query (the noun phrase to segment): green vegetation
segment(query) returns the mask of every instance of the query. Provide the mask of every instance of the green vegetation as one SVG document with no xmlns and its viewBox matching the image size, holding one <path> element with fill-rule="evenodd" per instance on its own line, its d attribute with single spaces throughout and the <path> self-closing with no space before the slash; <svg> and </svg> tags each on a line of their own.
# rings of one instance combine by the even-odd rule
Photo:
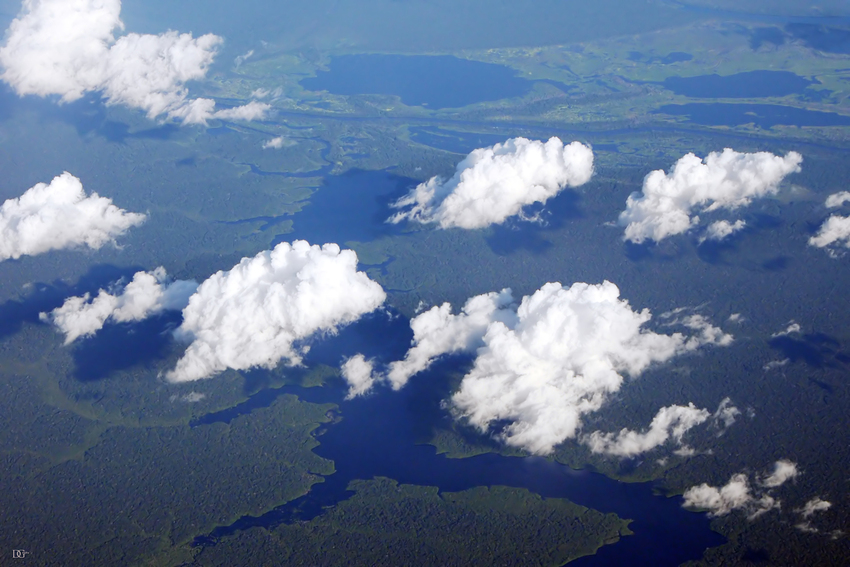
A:
<svg viewBox="0 0 850 567">
<path fill-rule="evenodd" d="M 248 417 L 239 417 L 230 422 L 192 428 L 185 425 L 153 427 L 112 427 L 101 433 L 95 445 L 72 458 L 48 466 L 55 454 L 38 452 L 51 450 L 19 437 L 13 447 L 3 446 L 0 476 L 7 479 L 0 497 L 0 544 L 7 548 L 32 550 L 28 560 L 39 565 L 139 564 L 155 559 L 174 565 L 191 557 L 187 545 L 192 538 L 246 514 L 257 514 L 302 495 L 321 477 L 333 472 L 333 464 L 311 452 L 317 444 L 311 434 L 316 427 L 330 420 L 327 413 L 335 406 L 304 403 L 293 396 L 280 396 L 271 407 L 256 410 Z M 33 433 L 65 430 L 66 436 L 87 423 L 67 412 L 53 412 L 56 418 L 47 422 L 43 416 L 32 428 Z M 27 380 L 21 376 L 4 377 L 4 385 L 15 380 Z M 12 405 L 4 408 L 0 415 L 14 416 Z"/>
<path fill-rule="evenodd" d="M 594 553 L 600 546 L 616 542 L 621 536 L 630 534 L 627 521 L 610 514 L 604 514 L 558 499 L 544 499 L 525 490 L 500 487 L 481 487 L 457 493 L 439 493 L 436 487 L 400 485 L 387 478 L 353 482 L 349 487 L 356 494 L 311 521 L 279 526 L 269 532 L 256 528 L 240 533 L 204 550 L 194 564 L 205 566 L 224 566 L 238 564 L 325 565 L 391 565 L 454 566 L 475 565 L 560 566 L 573 559 Z"/>
<path fill-rule="evenodd" d="M 805 244 L 826 213 L 824 195 L 848 189 L 847 128 L 778 126 L 704 126 L 653 111 L 665 105 L 707 101 L 675 94 L 661 85 L 668 78 L 782 69 L 819 82 L 801 94 L 720 101 L 779 105 L 850 115 L 847 54 L 820 52 L 793 38 L 754 47 L 751 40 L 763 25 L 747 20 L 721 23 L 677 8 L 673 19 L 659 19 L 670 3 L 618 3 L 613 23 L 606 2 L 586 5 L 605 25 L 585 25 L 586 15 L 561 9 L 538 38 L 524 25 L 501 36 L 483 26 L 469 31 L 472 10 L 439 27 L 456 2 L 387 2 L 387 18 L 364 23 L 361 5 L 343 1 L 313 35 L 321 51 L 284 39 L 197 89 L 233 102 L 246 100 L 257 88 L 281 89 L 272 120 L 257 124 L 210 123 L 211 129 L 157 126 L 135 112 L 78 102 L 53 112 L 52 102 L 10 99 L 0 132 L 3 199 L 67 170 L 123 208 L 149 213 L 148 223 L 119 239 L 120 248 L 57 252 L 0 264 L 0 517 L 2 549 L 27 548 L 31 564 L 179 564 L 196 559 L 188 541 L 244 514 L 259 514 L 304 493 L 334 466 L 311 451 L 318 444 L 311 434 L 332 408 L 281 395 L 274 404 L 223 424 L 189 428 L 192 418 L 235 406 L 261 387 L 324 385 L 337 371 L 323 365 L 246 377 L 233 371 L 196 384 L 167 385 L 156 378 L 180 356 L 182 346 L 167 338 L 167 323 L 152 325 L 141 338 L 162 337 L 161 347 L 124 365 L 106 366 L 95 380 L 86 365 L 135 347 L 143 326 L 120 326 L 114 344 L 95 339 L 65 348 L 55 331 L 36 322 L 37 311 L 57 306 L 63 297 L 107 286 L 106 268 L 128 272 L 163 265 L 176 277 L 201 280 L 293 233 L 326 174 L 389 168 L 412 183 L 452 172 L 466 140 L 479 136 L 581 139 L 595 145 L 596 176 L 545 226 L 515 224 L 478 231 L 405 227 L 375 240 L 343 242 L 356 250 L 369 274 L 389 290 L 391 306 L 410 316 L 420 303 L 462 302 L 471 295 L 511 287 L 519 297 L 550 281 L 614 281 L 634 307 L 662 311 L 693 306 L 737 337 L 729 349 L 708 349 L 628 381 L 617 400 L 584 421 L 586 430 L 644 429 L 660 406 L 691 402 L 712 409 L 727 395 L 747 414 L 722 435 L 706 427 L 687 438 L 699 454 L 684 459 L 665 447 L 628 462 L 592 454 L 579 442 L 566 442 L 552 458 L 626 481 L 656 481 L 660 491 L 675 495 L 698 483 L 723 484 L 734 472 L 763 470 L 780 457 L 800 462 L 802 477 L 777 493 L 784 507 L 752 522 L 735 513 L 712 524 L 731 541 L 707 553 L 701 565 L 719 565 L 766 558 L 771 563 L 837 565 L 846 557 L 846 538 L 830 539 L 832 531 L 850 525 L 845 492 L 850 394 L 846 361 L 849 265 Z M 558 500 L 544 500 L 522 489 L 479 488 L 453 495 L 381 479 L 353 483 L 354 496 L 310 522 L 240 532 L 197 556 L 199 565 L 268 564 L 486 564 L 559 565 L 627 534 L 624 521 Z M 637 250 L 622 245 L 620 229 L 610 225 L 650 169 L 668 168 L 687 151 L 703 154 L 728 146 L 743 151 L 802 151 L 805 168 L 780 195 L 741 210 L 751 228 L 736 241 L 712 248 L 686 236 Z M 404 105 L 394 96 L 344 96 L 304 91 L 298 81 L 328 66 L 331 55 L 369 51 L 434 53 L 511 66 L 521 76 L 541 81 L 525 97 L 438 111 Z M 492 451 L 518 454 L 479 432 L 447 418 L 422 437 L 452 458 Z M 818 517 L 819 535 L 797 531 L 795 510 L 815 495 L 834 502 L 834 508 Z M 770 337 L 794 319 L 804 327 L 795 355 L 770 344 Z M 717 0 L 687 0 L 690 4 L 745 11 L 764 11 L 764 3 Z M 787 0 L 769 10 L 795 13 L 800 3 Z M 402 12 L 418 25 L 387 27 Z M 283 148 L 263 150 L 263 143 L 282 135 Z M 766 363 L 791 357 L 789 365 L 766 372 Z M 725 322 L 733 312 L 747 318 L 741 327 Z M 844 2 L 824 2 L 823 13 L 835 13 Z M 194 404 L 181 401 L 194 391 L 206 396 Z M 288 21 L 306 23 L 298 8 Z M 447 398 L 463 373 L 449 379 Z M 531 4 L 522 2 L 509 8 L 521 12 Z M 676 52 L 693 58 L 665 59 Z"/>
</svg>

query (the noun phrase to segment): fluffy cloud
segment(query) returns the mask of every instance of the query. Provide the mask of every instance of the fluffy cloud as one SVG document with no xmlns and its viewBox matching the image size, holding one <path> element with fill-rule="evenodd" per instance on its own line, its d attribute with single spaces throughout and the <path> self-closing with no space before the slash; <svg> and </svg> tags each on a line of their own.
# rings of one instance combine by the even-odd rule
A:
<svg viewBox="0 0 850 567">
<path fill-rule="evenodd" d="M 827 247 L 835 244 L 850 248 L 850 217 L 838 215 L 832 215 L 820 227 L 817 234 L 809 239 L 809 245 L 821 248 Z M 850 200 L 850 192 L 844 191 L 829 195 L 825 202 L 826 207 L 831 208 L 841 207 Z"/>
<path fill-rule="evenodd" d="M 93 193 L 87 197 L 79 179 L 66 172 L 52 180 L 50 184 L 39 183 L 25 192 L 21 197 L 5 201 L 0 209 L 0 261 L 11 258 L 16 259 L 23 255 L 34 255 L 57 249 L 62 249 L 84 245 L 96 250 L 131 228 L 145 221 L 145 215 L 125 211 L 112 204 L 111 200 Z"/>
<path fill-rule="evenodd" d="M 769 488 L 772 488 L 780 486 L 789 480 L 795 479 L 800 474 L 795 463 L 786 459 L 776 461 L 773 472 L 761 481 L 762 485 Z"/>
<path fill-rule="evenodd" d="M 774 508 L 779 507 L 779 502 L 769 495 L 765 494 L 758 498 L 754 497 L 750 490 L 747 476 L 743 474 L 737 474 L 732 476 L 727 484 L 719 488 L 714 487 L 704 484 L 690 488 L 684 494 L 684 507 L 705 510 L 713 517 L 728 515 L 731 511 L 740 509 L 745 510 L 749 518 L 753 519 Z"/>
<path fill-rule="evenodd" d="M 219 114 L 213 111 L 214 101 L 207 99 L 189 100 L 185 82 L 203 79 L 223 39 L 210 33 L 196 38 L 189 34 L 170 31 L 157 35 L 130 33 L 115 39 L 114 31 L 123 29 L 120 0 L 24 0 L 21 12 L 7 30 L 5 43 L 0 50 L 1 78 L 20 95 L 59 96 L 63 102 L 75 101 L 88 92 L 100 92 L 109 104 L 120 104 L 144 110 L 151 119 L 163 115 L 189 123 L 203 123 Z M 257 108 L 238 115 L 234 109 L 225 110 L 223 118 L 251 119 L 257 117 Z"/>
<path fill-rule="evenodd" d="M 263 143 L 262 148 L 265 149 L 279 149 L 285 146 L 290 146 L 296 144 L 293 141 L 284 139 L 284 137 L 280 136 L 269 140 Z"/>
<path fill-rule="evenodd" d="M 65 344 L 69 344 L 82 336 L 91 336 L 101 329 L 107 321 L 116 323 L 138 321 L 166 310 L 182 310 L 188 303 L 189 298 L 199 285 L 193 281 L 169 281 L 165 269 L 160 267 L 150 272 L 138 272 L 134 275 L 133 280 L 121 289 L 120 283 L 114 286 L 112 292 L 101 289 L 93 300 L 89 293 L 81 297 L 72 297 L 66 300 L 62 306 L 48 313 L 40 313 L 40 320 L 56 325 L 66 336 Z"/>
<path fill-rule="evenodd" d="M 700 239 L 703 241 L 708 240 L 721 241 L 746 227 L 746 222 L 740 219 L 732 223 L 725 220 L 716 221 L 708 226 L 704 236 Z"/>
<path fill-rule="evenodd" d="M 674 452 L 681 456 L 692 456 L 696 451 L 683 444 L 683 436 L 693 428 L 711 419 L 714 426 L 726 429 L 735 423 L 736 419 L 741 413 L 731 402 L 730 398 L 724 398 L 713 415 L 707 409 L 698 409 L 691 403 L 686 406 L 675 405 L 661 408 L 653 419 L 648 429 L 641 433 L 624 428 L 616 434 L 597 431 L 585 436 L 582 440 L 593 452 L 624 457 L 633 457 L 650 451 L 672 440 L 677 447 Z"/>
<path fill-rule="evenodd" d="M 752 492 L 747 475 L 743 474 L 735 474 L 725 486 L 718 488 L 703 484 L 689 488 L 683 495 L 684 500 L 683 507 L 707 510 L 711 516 L 723 516 L 734 510 L 742 510 L 747 514 L 749 519 L 754 519 L 768 511 L 780 507 L 780 502 L 770 495 L 770 490 Z M 798 475 L 796 464 L 788 460 L 783 459 L 776 462 L 772 473 L 760 483 L 765 488 L 770 489 L 778 487 Z"/>
<path fill-rule="evenodd" d="M 620 224 L 625 227 L 624 239 L 637 243 L 650 239 L 658 242 L 670 236 L 686 232 L 698 225 L 700 220 L 693 212 L 712 212 L 722 209 L 733 210 L 748 204 L 753 200 L 776 193 L 780 182 L 791 173 L 800 171 L 802 155 L 790 151 L 784 158 L 767 152 L 740 153 L 728 148 L 720 152 L 712 152 L 703 160 L 691 153 L 679 159 L 669 174 L 661 170 L 653 171 L 644 178 L 642 193 L 632 193 L 627 202 L 627 208 L 619 217 Z M 723 225 L 713 224 L 713 232 L 718 235 L 738 224 L 727 223 Z"/>
<path fill-rule="evenodd" d="M 269 104 L 252 101 L 248 104 L 228 109 L 220 110 L 211 115 L 213 117 L 225 120 L 241 120 L 248 121 L 261 120 L 265 118 L 271 108 Z"/>
<path fill-rule="evenodd" d="M 697 336 L 659 334 L 642 328 L 651 318 L 649 310 L 633 311 L 627 301 L 619 299 L 619 289 L 609 281 L 598 285 L 577 283 L 567 289 L 556 283 L 546 284 L 534 294 L 523 299 L 517 311 L 516 325 L 494 322 L 488 328 L 473 368 L 464 378 L 458 391 L 451 400 L 456 414 L 483 432 L 493 423 L 510 422 L 498 435 L 504 442 L 540 454 L 550 453 L 554 446 L 568 438 L 575 437 L 582 415 L 599 409 L 611 394 L 621 389 L 624 373 L 635 377 L 652 364 L 663 362 L 677 355 L 694 350 L 705 344 L 728 344 L 732 337 L 705 327 Z"/>
<path fill-rule="evenodd" d="M 319 333 L 334 333 L 340 327 L 380 307 L 386 296 L 380 285 L 369 279 L 365 273 L 356 271 L 358 257 L 352 250 L 341 250 L 337 244 L 311 245 L 304 241 L 278 244 L 274 249 L 243 260 L 229 271 L 216 273 L 202 283 L 183 311 L 183 324 L 175 331 L 176 337 L 191 342 L 184 355 L 167 375 L 170 381 L 183 382 L 209 377 L 228 368 L 240 370 L 258 367 L 272 368 L 283 359 L 292 365 L 298 365 L 307 348 L 299 343 Z"/>
<path fill-rule="evenodd" d="M 801 332 L 801 326 L 797 323 L 791 320 L 785 330 L 775 333 L 771 334 L 772 339 L 773 338 L 790 335 L 791 334 L 797 334 Z"/>
<path fill-rule="evenodd" d="M 712 416 L 718 426 L 722 426 L 724 430 L 732 426 L 736 421 L 737 417 L 741 415 L 741 411 L 731 403 L 731 399 L 727 397 L 722 400 L 717 410 Z"/>
<path fill-rule="evenodd" d="M 343 364 L 341 368 L 341 373 L 343 377 L 349 385 L 349 390 L 346 399 L 352 399 L 355 397 L 363 395 L 371 390 L 377 378 L 373 373 L 374 365 L 373 361 L 366 359 L 361 353 L 347 359 Z"/>
<path fill-rule="evenodd" d="M 464 378 L 457 393 L 451 399 L 452 412 L 485 433 L 493 423 L 510 423 L 498 434 L 505 443 L 539 454 L 550 453 L 555 445 L 576 435 L 582 415 L 598 410 L 613 392 L 620 390 L 624 374 L 636 376 L 653 363 L 662 362 L 706 344 L 728 344 L 732 338 L 704 322 L 689 319 L 700 332 L 692 337 L 678 332 L 671 335 L 659 334 L 642 328 L 651 318 L 649 311 L 633 312 L 627 301 L 619 299 L 619 289 L 609 281 L 598 285 L 579 283 L 565 289 L 558 283 L 547 284 L 516 306 L 509 290 L 472 297 L 456 316 L 448 304 L 425 311 L 410 321 L 414 332 L 413 345 L 404 360 L 390 364 L 385 378 L 396 388 L 401 387 L 412 375 L 425 369 L 439 355 L 461 351 L 478 353 L 473 368 Z"/>
<path fill-rule="evenodd" d="M 681 406 L 675 405 L 662 408 L 653 419 L 648 430 L 642 433 L 623 428 L 618 434 L 594 432 L 583 440 L 594 453 L 601 453 L 623 457 L 631 457 L 644 453 L 662 445 L 672 438 L 673 442 L 681 447 L 684 434 L 694 427 L 703 423 L 708 420 L 711 414 L 708 410 L 696 408 L 692 403 L 687 406 Z"/>
<path fill-rule="evenodd" d="M 804 519 L 808 519 L 816 513 L 824 511 L 830 508 L 832 504 L 817 497 L 815 497 L 806 503 L 804 507 L 798 510 Z"/>
<path fill-rule="evenodd" d="M 802 521 L 794 525 L 796 528 L 803 532 L 810 533 L 817 533 L 821 531 L 809 521 L 814 514 L 828 510 L 833 505 L 829 502 L 816 497 L 806 503 L 804 507 L 796 510 L 801 515 Z M 839 529 L 832 533 L 834 539 L 843 534 Z"/>
<path fill-rule="evenodd" d="M 808 244 L 815 247 L 822 248 L 834 245 L 839 245 L 850 249 L 850 216 L 832 215 L 820 227 L 817 234 L 809 239 Z"/>
<path fill-rule="evenodd" d="M 825 202 L 825 206 L 829 208 L 834 208 L 843 206 L 846 202 L 850 201 L 850 192 L 846 191 L 842 191 L 828 196 Z"/>
<path fill-rule="evenodd" d="M 436 176 L 421 184 L 392 206 L 402 210 L 387 220 L 392 223 L 398 223 L 405 219 L 422 223 L 437 223 L 442 228 L 456 227 L 474 229 L 502 223 L 509 217 L 521 215 L 524 206 L 539 202 L 544 203 L 567 186 L 578 186 L 587 182 L 593 174 L 593 155 L 590 148 L 577 142 L 564 146 L 560 139 L 553 137 L 548 142 L 534 141 L 523 138 L 514 138 L 488 148 L 476 149 L 457 165 L 455 174 L 447 180 Z"/>
<path fill-rule="evenodd" d="M 483 338 L 489 327 L 495 322 L 501 322 L 511 326 L 515 326 L 517 320 L 516 309 L 510 289 L 505 289 L 498 293 L 493 292 L 473 297 L 467 301 L 458 315 L 453 314 L 451 306 L 448 302 L 420 314 L 411 320 L 410 324 L 414 334 L 413 345 L 402 361 L 391 362 L 386 377 L 394 389 L 399 389 L 405 385 L 411 376 L 425 370 L 438 356 L 458 352 L 473 352 L 483 344 Z"/>
</svg>

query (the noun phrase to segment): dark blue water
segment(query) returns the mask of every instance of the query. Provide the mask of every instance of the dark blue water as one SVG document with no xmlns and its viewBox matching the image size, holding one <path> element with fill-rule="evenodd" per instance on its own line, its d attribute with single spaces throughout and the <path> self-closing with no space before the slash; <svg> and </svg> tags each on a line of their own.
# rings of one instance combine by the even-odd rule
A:
<svg viewBox="0 0 850 567">
<path fill-rule="evenodd" d="M 426 106 L 433 109 L 456 108 L 482 102 L 522 96 L 529 92 L 533 83 L 517 76 L 515 71 L 504 66 L 460 59 L 452 56 L 418 56 L 363 54 L 332 57 L 328 71 L 319 71 L 316 77 L 302 80 L 301 85 L 306 89 L 314 91 L 327 91 L 333 94 L 344 95 L 377 94 L 398 96 L 407 106 Z"/>
<path fill-rule="evenodd" d="M 630 51 L 628 55 L 628 59 L 637 62 L 643 62 L 647 64 L 662 63 L 660 64 L 668 65 L 676 63 L 689 61 L 693 59 L 693 55 L 685 52 L 672 52 L 663 57 L 659 56 L 646 56 L 642 53 L 637 51 Z"/>
<path fill-rule="evenodd" d="M 464 356 L 446 360 L 413 379 L 400 393 L 382 389 L 368 397 L 346 402 L 341 382 L 321 388 L 306 389 L 291 387 L 263 390 L 239 406 L 202 417 L 191 425 L 197 426 L 229 420 L 270 404 L 279 395 L 290 392 L 312 403 L 339 403 L 342 419 L 319 432 L 316 454 L 334 461 L 336 472 L 312 488 L 310 493 L 258 517 L 244 516 L 229 526 L 218 527 L 207 536 L 196 538 L 194 545 L 213 546 L 218 539 L 252 527 L 272 528 L 280 524 L 309 520 L 353 494 L 345 489 L 352 480 L 385 476 L 406 484 L 437 486 L 442 491 L 461 491 L 477 486 L 499 485 L 526 488 L 545 497 L 567 498 L 579 504 L 634 520 L 630 526 L 635 535 L 622 538 L 617 544 L 603 547 L 598 555 L 581 561 L 586 565 L 674 565 L 700 557 L 706 548 L 724 543 L 722 536 L 710 530 L 707 515 L 684 511 L 680 499 L 654 495 L 652 484 L 626 484 L 589 471 L 577 471 L 541 457 L 518 458 L 487 454 L 465 459 L 450 459 L 437 454 L 432 446 L 416 444 L 428 438 L 434 427 L 447 427 L 449 418 L 439 403 L 450 394 L 449 372 L 461 370 L 471 362 Z M 374 314 L 343 331 L 339 336 L 315 345 L 308 358 L 314 363 L 339 364 L 340 356 L 361 352 L 385 361 L 402 356 L 412 336 L 407 319 L 395 315 L 391 321 L 385 314 Z"/>
<path fill-rule="evenodd" d="M 301 211 L 289 217 L 293 220 L 293 231 L 279 236 L 273 243 L 302 239 L 315 243 L 335 242 L 341 244 L 351 241 L 366 242 L 385 235 L 397 233 L 403 230 L 398 226 L 384 222 L 396 211 L 388 205 L 402 196 L 419 182 L 395 175 L 390 170 L 374 171 L 354 169 L 340 175 L 326 177 L 321 187 L 314 193 Z"/>
<path fill-rule="evenodd" d="M 737 126 L 751 123 L 761 128 L 769 129 L 777 125 L 812 126 L 850 126 L 850 117 L 834 113 L 807 110 L 779 105 L 718 103 L 691 103 L 679 105 L 665 105 L 651 113 L 687 117 L 690 122 L 703 125 L 720 126 Z"/>
<path fill-rule="evenodd" d="M 783 96 L 802 93 L 811 85 L 816 83 L 794 73 L 786 71 L 779 71 L 759 70 L 724 76 L 715 74 L 690 77 L 669 77 L 663 81 L 664 87 L 679 95 L 695 98 L 750 98 Z"/>
</svg>

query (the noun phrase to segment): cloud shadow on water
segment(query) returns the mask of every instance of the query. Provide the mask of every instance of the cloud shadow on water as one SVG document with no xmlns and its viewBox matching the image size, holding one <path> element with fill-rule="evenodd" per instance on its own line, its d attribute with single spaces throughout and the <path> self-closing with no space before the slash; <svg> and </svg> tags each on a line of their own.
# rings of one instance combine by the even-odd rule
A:
<svg viewBox="0 0 850 567">
<path fill-rule="evenodd" d="M 400 176 L 389 170 L 374 171 L 353 169 L 344 173 L 325 177 L 321 187 L 311 195 L 302 210 L 291 216 L 293 224 L 291 232 L 279 235 L 273 240 L 272 245 L 299 239 L 318 244 L 332 242 L 342 245 L 349 241 L 367 242 L 384 236 L 401 233 L 406 225 L 391 225 L 385 221 L 396 212 L 390 205 L 408 192 L 419 183 L 415 180 Z"/>
<path fill-rule="evenodd" d="M 182 314 L 178 311 L 171 311 L 138 322 L 119 324 L 107 324 L 92 337 L 78 339 L 72 348 L 75 366 L 73 375 L 79 382 L 92 382 L 106 379 L 118 371 L 148 364 L 152 361 L 161 359 L 171 352 L 174 341 L 170 332 L 182 322 Z"/>
<path fill-rule="evenodd" d="M 99 290 L 122 278 L 130 279 L 134 273 L 143 268 L 132 268 L 104 265 L 95 265 L 72 286 L 60 281 L 49 284 L 45 283 L 36 283 L 32 285 L 32 290 L 24 298 L 8 300 L 0 305 L 0 339 L 17 333 L 25 323 L 39 324 L 39 314 L 61 306 L 68 297 L 90 293 L 94 295 Z"/>
<path fill-rule="evenodd" d="M 111 142 L 122 144 L 129 138 L 162 140 L 168 140 L 181 129 L 176 124 L 168 123 L 132 132 L 129 124 L 108 119 L 106 103 L 96 94 L 89 94 L 74 102 L 60 105 L 56 97 L 41 98 L 34 96 L 19 97 L 7 86 L 1 86 L 0 91 L 0 122 L 6 121 L 14 115 L 24 112 L 35 112 L 41 121 L 59 121 L 71 125 L 81 137 L 91 134 L 101 136 Z"/>
</svg>

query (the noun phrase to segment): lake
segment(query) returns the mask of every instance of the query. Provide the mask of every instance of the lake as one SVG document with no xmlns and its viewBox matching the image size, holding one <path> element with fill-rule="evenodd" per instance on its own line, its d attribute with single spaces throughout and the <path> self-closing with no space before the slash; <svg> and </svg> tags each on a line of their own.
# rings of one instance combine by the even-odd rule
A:
<svg viewBox="0 0 850 567">
<path fill-rule="evenodd" d="M 715 74 L 690 77 L 669 77 L 662 82 L 663 86 L 676 94 L 694 98 L 752 98 L 781 96 L 804 93 L 805 89 L 816 82 L 787 71 L 779 71 L 759 70 L 724 76 Z"/>
<path fill-rule="evenodd" d="M 449 418 L 439 404 L 449 393 L 448 373 L 464 369 L 470 362 L 469 357 L 448 357 L 417 377 L 398 393 L 382 387 L 373 395 L 351 401 L 343 401 L 344 389 L 340 380 L 321 388 L 286 387 L 261 391 L 239 406 L 202 417 L 191 425 L 197 427 L 216 422 L 228 422 L 238 416 L 271 404 L 276 396 L 289 392 L 313 403 L 338 403 L 342 420 L 321 430 L 316 454 L 334 461 L 336 472 L 312 487 L 309 494 L 257 517 L 244 516 L 231 525 L 217 528 L 207 536 L 196 538 L 194 546 L 215 545 L 215 540 L 255 526 L 270 528 L 280 524 L 309 520 L 324 512 L 324 508 L 349 498 L 353 494 L 345 489 L 352 480 L 385 476 L 401 483 L 439 487 L 441 491 L 459 491 L 478 486 L 500 485 L 525 488 L 545 497 L 567 498 L 578 504 L 633 520 L 629 528 L 636 534 L 600 549 L 597 555 L 579 559 L 577 565 L 635 565 L 670 566 L 701 557 L 704 549 L 724 543 L 724 538 L 710 530 L 707 515 L 683 510 L 681 497 L 668 498 L 654 494 L 651 483 L 623 483 L 589 471 L 573 469 L 541 457 L 507 457 L 492 453 L 463 459 L 450 459 L 437 454 L 433 446 L 420 444 L 433 426 L 444 426 Z M 407 319 L 399 315 L 373 314 L 344 330 L 337 336 L 312 347 L 308 361 L 338 366 L 341 356 L 360 352 L 386 360 L 402 357 L 412 336 Z"/>
<path fill-rule="evenodd" d="M 517 76 L 516 71 L 504 66 L 467 60 L 451 56 L 418 56 L 367 54 L 335 56 L 331 60 L 328 71 L 319 71 L 316 77 L 304 79 L 300 83 L 304 88 L 313 91 L 325 91 L 339 95 L 357 95 L 370 94 L 398 96 L 406 106 L 426 106 L 431 109 L 458 108 L 477 103 L 523 96 L 531 90 L 533 83 Z"/>
<path fill-rule="evenodd" d="M 384 222 L 396 211 L 389 206 L 419 183 L 415 180 L 394 175 L 391 170 L 371 171 L 354 169 L 339 175 L 325 177 L 322 185 L 309 199 L 303 210 L 291 216 L 293 223 L 293 232 L 279 235 L 271 245 L 300 238 L 316 244 L 331 242 L 342 244 L 352 241 L 367 242 L 384 235 L 401 232 L 402 227 Z"/>
</svg>

